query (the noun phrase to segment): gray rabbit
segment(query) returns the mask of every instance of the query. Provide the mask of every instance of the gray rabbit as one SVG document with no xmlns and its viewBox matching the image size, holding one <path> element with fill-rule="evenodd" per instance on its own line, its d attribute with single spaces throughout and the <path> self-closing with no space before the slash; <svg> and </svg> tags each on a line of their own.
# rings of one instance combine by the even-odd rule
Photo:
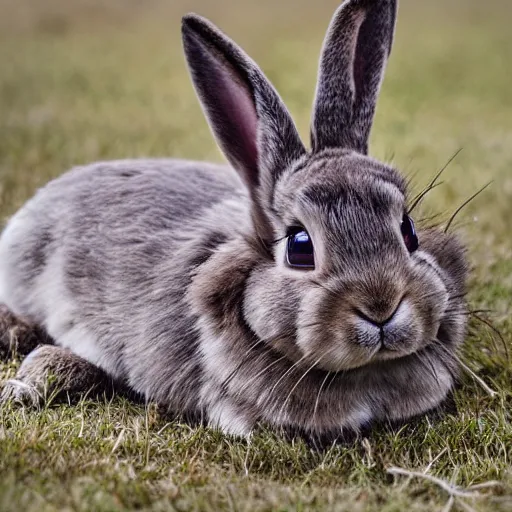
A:
<svg viewBox="0 0 512 512">
<path fill-rule="evenodd" d="M 311 151 L 306 150 L 282 101 L 257 65 L 233 42 L 208 21 L 196 15 L 184 16 L 182 27 L 185 55 L 196 90 L 214 136 L 232 166 L 164 159 L 103 162 L 73 169 L 45 186 L 8 222 L 0 241 L 0 302 L 4 304 L 0 321 L 3 352 L 28 353 L 15 378 L 5 383 L 3 398 L 39 402 L 51 383 L 63 391 L 85 391 L 111 378 L 173 413 L 204 417 L 210 425 L 232 435 L 248 435 L 258 421 L 279 428 L 297 428 L 313 434 L 357 430 L 374 422 L 404 420 L 435 408 L 447 397 L 458 375 L 457 351 L 466 331 L 465 283 L 467 271 L 464 249 L 454 236 L 436 228 L 416 232 L 407 208 L 406 180 L 393 168 L 367 156 L 368 140 L 383 74 L 392 44 L 397 6 L 394 0 L 347 0 L 334 15 L 322 51 L 311 132 Z"/>
</svg>

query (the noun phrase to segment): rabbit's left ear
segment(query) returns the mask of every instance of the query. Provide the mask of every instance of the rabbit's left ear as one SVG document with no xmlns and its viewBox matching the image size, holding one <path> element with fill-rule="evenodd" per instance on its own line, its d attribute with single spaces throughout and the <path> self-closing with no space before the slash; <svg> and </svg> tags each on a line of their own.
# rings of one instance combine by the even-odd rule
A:
<svg viewBox="0 0 512 512">
<path fill-rule="evenodd" d="M 368 141 L 375 111 L 375 107 L 388 57 L 391 51 L 394 33 L 397 5 L 397 0 L 348 0 L 338 8 L 333 18 L 325 40 L 320 63 L 318 82 L 312 122 L 311 135 L 313 151 L 331 147 L 353 149 L 364 154 L 368 152 Z"/>
<path fill-rule="evenodd" d="M 305 153 L 305 149 L 300 139 L 294 124 L 279 96 L 257 65 L 232 41 L 207 20 L 191 13 L 183 18 L 182 31 L 185 54 L 193 82 L 211 128 L 219 145 L 230 162 L 241 176 L 248 188 L 254 201 L 258 201 L 259 189 L 272 184 L 286 167 Z"/>
</svg>

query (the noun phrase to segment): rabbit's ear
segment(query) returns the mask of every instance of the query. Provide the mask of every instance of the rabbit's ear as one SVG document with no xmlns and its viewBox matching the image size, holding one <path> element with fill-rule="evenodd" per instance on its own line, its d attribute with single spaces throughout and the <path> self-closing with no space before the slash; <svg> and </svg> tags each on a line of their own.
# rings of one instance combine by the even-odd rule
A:
<svg viewBox="0 0 512 512">
<path fill-rule="evenodd" d="M 318 82 L 312 122 L 311 136 L 313 151 L 331 147 L 353 149 L 364 154 L 368 152 L 368 141 L 375 111 L 375 107 L 385 68 L 392 46 L 396 16 L 397 0 L 348 0 L 337 9 L 326 36 L 320 62 Z"/>
<path fill-rule="evenodd" d="M 279 173 L 306 152 L 293 122 L 278 94 L 255 63 L 233 42 L 208 21 L 196 15 L 191 14 L 183 17 L 182 32 L 185 54 L 195 88 L 217 142 L 230 162 L 240 174 L 253 194 L 263 182 L 274 181 Z"/>
</svg>

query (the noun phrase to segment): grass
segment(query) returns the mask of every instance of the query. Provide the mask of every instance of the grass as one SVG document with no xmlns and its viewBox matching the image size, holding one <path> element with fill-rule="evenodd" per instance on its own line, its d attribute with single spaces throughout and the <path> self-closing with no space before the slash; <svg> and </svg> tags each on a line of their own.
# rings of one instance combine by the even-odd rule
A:
<svg viewBox="0 0 512 512">
<path fill-rule="evenodd" d="M 490 319 L 503 338 L 473 318 L 463 359 L 497 394 L 492 397 L 468 374 L 456 394 L 458 412 L 432 425 L 427 419 L 396 432 L 374 432 L 367 438 L 317 454 L 300 442 L 288 443 L 271 432 L 259 431 L 250 442 L 228 439 L 215 432 L 167 422 L 153 410 L 120 399 L 97 401 L 85 398 L 77 405 L 51 405 L 39 411 L 0 406 L 0 511 L 101 510 L 348 510 L 355 511 L 510 510 L 512 506 L 512 366 L 505 349 L 512 352 L 512 240 L 509 229 L 512 218 L 512 38 L 508 24 L 512 6 L 503 0 L 458 0 L 402 3 L 395 48 L 385 82 L 372 137 L 372 155 L 395 162 L 411 178 L 414 190 L 420 190 L 457 149 L 464 148 L 447 170 L 444 185 L 429 194 L 417 219 L 441 211 L 443 220 L 480 187 L 492 180 L 493 184 L 464 209 L 455 222 L 469 248 L 473 270 L 469 298 L 476 309 L 493 309 Z M 83 0 L 46 0 L 0 0 L 0 214 L 6 219 L 43 183 L 73 165 L 100 159 L 164 155 L 220 160 L 185 71 L 179 40 L 179 16 L 191 9 L 208 15 L 241 43 L 259 62 L 285 98 L 303 135 L 307 135 L 317 58 L 325 27 L 338 1 L 295 2 L 204 1 L 148 2 Z M 437 484 L 420 477 L 392 476 L 387 470 L 392 466 L 427 474 L 464 488 L 496 480 L 500 485 L 478 489 L 479 496 L 453 498 Z M 0 379 L 11 377 L 20 361 L 0 365 Z"/>
</svg>

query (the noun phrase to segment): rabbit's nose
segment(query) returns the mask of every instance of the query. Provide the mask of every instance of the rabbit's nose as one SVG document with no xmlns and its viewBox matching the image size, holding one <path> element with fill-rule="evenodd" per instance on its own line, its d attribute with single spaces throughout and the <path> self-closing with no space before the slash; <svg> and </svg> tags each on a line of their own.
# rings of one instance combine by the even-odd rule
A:
<svg viewBox="0 0 512 512">
<path fill-rule="evenodd" d="M 359 342 L 365 345 L 375 347 L 380 346 L 380 350 L 391 351 L 404 350 L 413 343 L 414 337 L 413 317 L 414 317 L 412 304 L 406 298 L 402 298 L 394 309 L 386 316 L 370 316 L 365 312 L 361 311 L 357 311 L 357 318 L 356 327 L 359 337 Z"/>
<path fill-rule="evenodd" d="M 381 328 L 391 322 L 392 322 L 403 302 L 404 298 L 402 296 L 397 303 L 391 305 L 382 303 L 382 301 L 374 300 L 373 303 L 365 307 L 356 308 L 355 313 L 363 320 L 371 324 Z"/>
</svg>

